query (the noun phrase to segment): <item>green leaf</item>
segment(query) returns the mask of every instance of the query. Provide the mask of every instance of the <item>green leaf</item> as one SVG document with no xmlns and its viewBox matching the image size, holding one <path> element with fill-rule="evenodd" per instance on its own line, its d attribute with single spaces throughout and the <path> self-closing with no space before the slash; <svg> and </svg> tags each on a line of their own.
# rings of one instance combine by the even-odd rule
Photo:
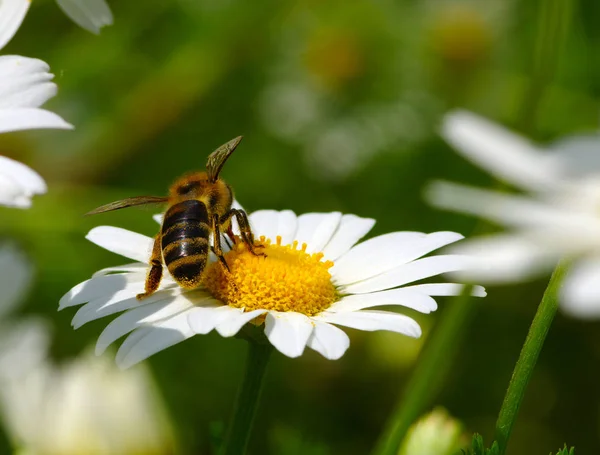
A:
<svg viewBox="0 0 600 455">
<path fill-rule="evenodd" d="M 476 433 L 473 436 L 471 445 L 471 449 L 466 452 L 464 450 L 460 452 L 463 455 L 499 455 L 499 447 L 496 441 L 493 442 L 491 448 L 487 449 L 485 446 L 482 436 Z M 570 453 L 566 455 L 571 455 Z"/>
</svg>

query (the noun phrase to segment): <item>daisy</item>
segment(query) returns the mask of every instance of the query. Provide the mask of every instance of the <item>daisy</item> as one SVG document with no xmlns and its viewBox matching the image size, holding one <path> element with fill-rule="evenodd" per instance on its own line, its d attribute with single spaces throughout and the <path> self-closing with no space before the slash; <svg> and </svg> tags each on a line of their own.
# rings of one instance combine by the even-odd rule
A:
<svg viewBox="0 0 600 455">
<path fill-rule="evenodd" d="M 167 454 L 176 452 L 175 440 L 165 407 L 154 385 L 149 372 L 142 364 L 125 372 L 117 370 L 109 359 L 96 357 L 89 352 L 65 364 L 56 365 L 45 358 L 24 375 L 0 382 L 0 414 L 6 431 L 17 453 L 42 455 L 47 454 L 75 455 L 86 454 L 92 455 Z"/>
<path fill-rule="evenodd" d="M 116 227 L 103 226 L 92 229 L 86 237 L 93 243 L 137 262 L 99 271 L 90 279 L 74 287 L 60 300 L 59 309 L 83 304 L 71 323 L 77 328 L 90 321 L 121 312 L 125 312 L 109 323 L 98 339 L 95 353 L 100 354 L 120 337 L 129 334 L 118 350 L 116 358 L 118 366 L 125 368 L 196 334 L 205 334 L 215 329 L 223 337 L 232 337 L 248 322 L 263 327 L 267 340 L 287 357 L 299 357 L 307 346 L 329 359 L 339 359 L 349 347 L 349 337 L 338 326 L 370 331 L 388 330 L 414 337 L 422 335 L 419 325 L 409 316 L 386 310 L 370 310 L 374 307 L 394 305 L 425 313 L 437 310 L 435 296 L 455 295 L 461 292 L 462 285 L 451 283 L 412 284 L 442 273 L 461 270 L 469 265 L 469 257 L 457 255 L 423 256 L 439 248 L 462 239 L 460 234 L 449 232 L 426 234 L 418 232 L 396 232 L 379 236 L 355 245 L 374 226 L 374 220 L 337 212 L 296 215 L 291 211 L 260 210 L 249 215 L 253 231 L 266 256 L 254 256 L 240 241 L 224 254 L 231 273 L 226 272 L 215 257 L 209 257 L 202 288 L 185 291 L 173 281 L 166 270 L 159 291 L 142 301 L 135 299 L 143 288 L 152 242 L 151 238 Z M 474 294 L 484 296 L 483 288 L 475 287 Z"/>
<path fill-rule="evenodd" d="M 105 26 L 112 25 L 113 21 L 113 15 L 108 5 L 105 0 L 56 0 L 58 5 L 68 17 L 81 27 L 93 33 L 98 34 L 101 28 Z"/>
<path fill-rule="evenodd" d="M 0 57 L 0 133 L 23 130 L 48 128 L 71 129 L 72 125 L 64 121 L 60 116 L 39 107 L 56 94 L 57 90 L 56 84 L 51 82 L 53 75 L 49 73 L 49 66 L 41 60 L 18 56 L 6 55 Z M 38 174 L 23 164 L 0 155 L 0 205 L 22 208 L 30 208 L 32 195 L 46 193 L 46 184 Z M 0 50 L 13 37 L 22 22 L 30 4 L 30 0 L 1 0 L 0 5 Z"/>
<path fill-rule="evenodd" d="M 599 215 L 600 201 L 600 133 L 564 138 L 544 149 L 494 123 L 469 112 L 457 111 L 446 115 L 441 133 L 458 152 L 501 180 L 521 190 L 520 194 L 478 189 L 463 185 L 445 182 L 435 182 L 426 194 L 430 202 L 439 207 L 459 211 L 488 219 L 507 228 L 507 232 L 472 239 L 451 249 L 453 253 L 470 255 L 479 264 L 461 277 L 491 283 L 501 283 L 521 281 L 550 271 L 561 257 L 570 257 L 575 261 L 561 288 L 562 309 L 573 315 L 584 317 L 600 317 L 600 219 Z"/>
</svg>

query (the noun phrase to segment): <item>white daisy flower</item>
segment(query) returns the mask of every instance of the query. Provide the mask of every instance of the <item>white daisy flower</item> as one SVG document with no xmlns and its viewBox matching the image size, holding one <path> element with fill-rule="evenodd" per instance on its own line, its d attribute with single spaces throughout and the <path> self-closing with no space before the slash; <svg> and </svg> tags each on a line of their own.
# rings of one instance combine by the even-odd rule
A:
<svg viewBox="0 0 600 455">
<path fill-rule="evenodd" d="M 501 283 L 525 280 L 551 270 L 562 256 L 577 259 L 561 289 L 562 309 L 571 314 L 583 317 L 600 317 L 600 162 L 600 134 L 565 138 L 544 149 L 490 121 L 469 112 L 457 111 L 446 115 L 441 134 L 463 155 L 501 180 L 518 188 L 526 194 L 510 194 L 505 192 L 484 190 L 447 182 L 437 182 L 430 187 L 427 196 L 431 203 L 437 206 L 486 218 L 507 228 L 507 232 L 472 239 L 452 248 L 451 253 L 471 255 L 479 264 L 461 278 L 491 283 Z"/>
<path fill-rule="evenodd" d="M 376 237 L 355 245 L 374 226 L 374 220 L 341 213 L 310 213 L 298 216 L 291 211 L 260 210 L 249 215 L 255 237 L 264 245 L 265 256 L 255 256 L 240 242 L 224 254 L 230 274 L 212 256 L 205 270 L 204 287 L 190 291 L 184 290 L 171 279 L 166 269 L 159 291 L 140 301 L 135 298 L 144 288 L 147 266 L 153 240 L 143 235 L 115 227 L 103 226 L 92 229 L 86 238 L 102 247 L 137 262 L 101 270 L 90 279 L 72 288 L 60 301 L 59 309 L 83 304 L 71 322 L 76 329 L 89 321 L 124 311 L 107 326 L 98 339 L 95 353 L 100 354 L 117 339 L 129 333 L 116 355 L 117 365 L 125 368 L 196 334 L 205 334 L 213 330 L 225 337 L 232 337 L 248 322 L 264 326 L 264 332 L 270 343 L 288 357 L 300 357 L 307 346 L 329 359 L 339 359 L 349 347 L 349 338 L 338 326 L 370 331 L 388 330 L 414 337 L 420 337 L 420 327 L 411 317 L 394 312 L 369 308 L 389 305 L 400 306 L 423 313 L 437 310 L 435 296 L 455 295 L 461 292 L 462 285 L 451 283 L 412 284 L 443 273 L 465 269 L 469 264 L 469 257 L 457 255 L 423 256 L 439 248 L 462 239 L 462 235 L 452 232 L 421 233 L 417 232 L 396 232 Z M 474 293 L 483 297 L 484 289 L 476 286 Z"/>
<path fill-rule="evenodd" d="M 7 434 L 18 453 L 41 455 L 47 454 L 76 455 L 84 454 L 95 455 L 165 454 L 177 452 L 172 429 L 163 403 L 155 388 L 149 371 L 141 365 L 125 372 L 119 371 L 108 359 L 86 354 L 60 367 L 44 360 L 27 374 L 11 380 L 0 382 L 0 412 Z"/>
<path fill-rule="evenodd" d="M 55 95 L 57 91 L 56 83 L 51 82 L 53 75 L 49 73 L 49 66 L 41 60 L 18 56 L 0 56 L 0 133 L 31 129 L 43 129 L 48 128 L 71 129 L 72 125 L 66 122 L 60 116 L 39 107 Z M 0 156 L 0 205 L 12 207 L 26 208 L 31 205 L 31 197 L 36 194 L 46 193 L 46 184 L 37 173 L 21 163 Z M 1 0 L 0 5 L 0 50 L 12 38 L 21 24 L 30 5 L 30 0 Z"/>
</svg>

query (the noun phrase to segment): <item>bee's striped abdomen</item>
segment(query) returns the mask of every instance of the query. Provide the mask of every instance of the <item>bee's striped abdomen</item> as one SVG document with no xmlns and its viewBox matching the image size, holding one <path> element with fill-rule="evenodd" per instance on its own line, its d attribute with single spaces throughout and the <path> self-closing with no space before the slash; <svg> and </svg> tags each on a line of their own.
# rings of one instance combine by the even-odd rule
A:
<svg viewBox="0 0 600 455">
<path fill-rule="evenodd" d="M 206 207 L 201 201 L 191 199 L 172 205 L 165 214 L 161 232 L 161 242 L 164 262 L 175 281 L 183 287 L 188 288 L 194 288 L 200 284 L 201 276 L 207 261 L 209 245 L 208 240 L 210 229 Z"/>
</svg>

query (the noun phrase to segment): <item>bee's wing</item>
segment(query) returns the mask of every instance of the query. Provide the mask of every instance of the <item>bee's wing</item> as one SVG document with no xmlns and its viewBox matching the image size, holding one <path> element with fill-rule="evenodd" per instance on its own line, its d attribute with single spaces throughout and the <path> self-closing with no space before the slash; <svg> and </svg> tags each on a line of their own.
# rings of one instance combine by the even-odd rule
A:
<svg viewBox="0 0 600 455">
<path fill-rule="evenodd" d="M 141 205 L 150 204 L 164 203 L 168 201 L 168 197 L 144 196 L 134 197 L 128 198 L 110 203 L 99 207 L 85 214 L 87 215 L 85 216 L 107 212 L 124 208 Z"/>
<path fill-rule="evenodd" d="M 242 136 L 238 136 L 215 150 L 208 158 L 207 163 L 207 169 L 209 181 L 214 183 L 218 178 L 220 172 L 225 162 L 235 149 L 242 139 Z"/>
</svg>

